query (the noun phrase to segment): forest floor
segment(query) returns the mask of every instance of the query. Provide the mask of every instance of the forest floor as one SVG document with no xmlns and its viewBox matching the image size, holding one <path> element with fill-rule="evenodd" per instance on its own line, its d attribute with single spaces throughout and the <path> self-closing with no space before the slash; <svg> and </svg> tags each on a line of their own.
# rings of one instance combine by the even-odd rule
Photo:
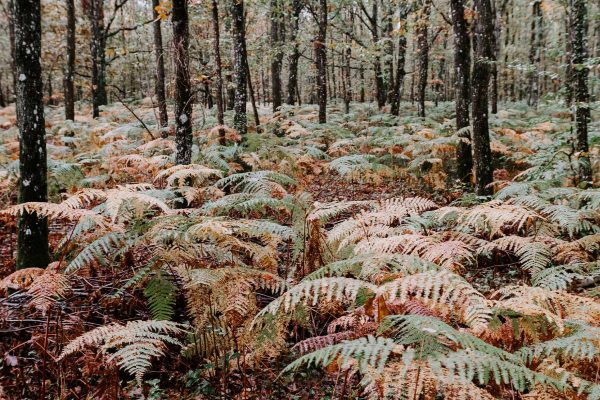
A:
<svg viewBox="0 0 600 400">
<path fill-rule="evenodd" d="M 0 300 L 0 399 L 73 398 L 150 398 L 321 399 L 369 397 L 379 390 L 360 382 L 370 372 L 328 363 L 325 374 L 301 368 L 294 377 L 279 373 L 300 354 L 340 342 L 331 335 L 341 317 L 362 315 L 347 340 L 383 333 L 377 328 L 388 314 L 409 315 L 423 312 L 510 352 L 554 337 L 531 325 L 541 315 L 558 325 L 583 313 L 563 305 L 559 312 L 516 306 L 534 301 L 511 292 L 509 300 L 495 291 L 517 285 L 571 293 L 585 303 L 588 327 L 600 326 L 597 256 L 600 249 L 600 191 L 576 186 L 577 157 L 572 144 L 569 111 L 553 103 L 532 110 L 522 103 L 506 104 L 490 119 L 494 169 L 494 197 L 476 197 L 456 179 L 456 147 L 460 139 L 452 129 L 453 103 L 428 104 L 428 118 L 417 118 L 413 105 L 405 103 L 398 119 L 378 110 L 371 104 L 353 104 L 348 115 L 337 105 L 329 106 L 329 124 L 317 124 L 315 106 L 285 107 L 275 115 L 261 107 L 261 133 L 252 128 L 245 139 L 226 127 L 227 146 L 218 145 L 218 131 L 212 110 L 195 109 L 193 166 L 185 170 L 174 166 L 174 127 L 157 129 L 155 113 L 148 98 L 128 105 L 146 123 L 148 130 L 121 104 L 106 105 L 98 120 L 91 119 L 89 108 L 81 104 L 75 122 L 62 120 L 62 109 L 47 108 L 46 121 L 49 162 L 49 202 L 60 203 L 60 209 L 37 209 L 50 220 L 50 246 L 55 262 L 50 273 L 34 270 L 15 276 L 18 145 L 14 106 L 0 110 L 0 209 L 9 210 L 0 214 L 0 277 L 5 297 Z M 358 259 L 366 253 L 377 257 L 413 256 L 421 260 L 418 268 L 440 268 L 462 278 L 495 313 L 486 328 L 458 303 L 444 304 L 413 287 L 408 304 L 380 303 L 375 313 L 369 300 L 320 299 L 316 288 L 314 307 L 291 316 L 266 334 L 252 331 L 257 314 L 278 292 L 274 280 L 291 290 L 316 275 L 336 277 L 332 262 Z M 184 344 L 184 357 L 172 342 L 153 355 L 151 367 L 126 369 L 106 346 L 101 352 L 92 347 L 68 356 L 69 363 L 58 361 L 67 343 L 89 330 L 112 323 L 151 319 L 170 320 L 192 326 L 206 334 L 207 326 L 225 325 L 223 337 L 233 335 L 235 343 L 198 342 L 197 332 Z M 338 274 L 379 284 L 409 273 L 393 269 L 394 261 L 368 266 L 364 260 L 359 274 L 349 266 Z M 514 398 L 543 389 L 489 383 L 461 388 L 477 397 L 482 387 L 497 398 Z M 179 268 L 222 272 L 227 279 L 195 294 L 194 274 L 189 282 Z M 589 393 L 599 379 L 590 365 L 569 363 L 562 365 L 590 384 Z M 600 123 L 590 125 L 591 157 L 596 178 L 599 171 Z M 514 313 L 499 319 L 499 326 L 512 319 L 517 334 L 507 337 L 490 328 L 500 309 Z M 222 269 L 263 271 L 262 284 L 245 275 L 231 276 Z M 329 336 L 321 342 L 310 339 Z M 441 297 L 453 301 L 450 293 Z"/>
</svg>

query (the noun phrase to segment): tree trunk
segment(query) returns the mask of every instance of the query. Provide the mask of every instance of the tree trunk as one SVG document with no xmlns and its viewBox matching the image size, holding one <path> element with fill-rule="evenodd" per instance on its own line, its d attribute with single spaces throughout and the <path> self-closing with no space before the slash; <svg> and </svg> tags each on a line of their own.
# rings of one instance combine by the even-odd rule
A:
<svg viewBox="0 0 600 400">
<path fill-rule="evenodd" d="M 386 73 L 386 79 L 384 83 L 386 90 L 386 98 L 387 102 L 392 103 L 394 96 L 395 83 L 394 64 L 394 53 L 393 30 L 394 14 L 392 4 L 385 1 L 382 1 L 384 12 L 384 21 L 385 21 L 383 33 L 386 40 L 384 47 L 385 51 L 384 58 L 384 62 Z"/>
<path fill-rule="evenodd" d="M 344 63 L 342 76 L 344 107 L 345 112 L 347 115 L 350 111 L 350 104 L 352 97 L 351 67 L 350 65 L 351 57 L 351 48 L 349 44 L 345 50 L 344 57 Z"/>
<path fill-rule="evenodd" d="M 159 123 L 161 127 L 166 127 L 168 124 L 168 119 L 165 89 L 165 77 L 164 56 L 162 40 L 161 22 L 156 8 L 160 2 L 159 0 L 152 0 L 153 8 L 153 17 L 155 21 L 153 24 L 153 37 L 156 67 L 155 76 L 155 94 L 157 99 L 159 115 Z"/>
<path fill-rule="evenodd" d="M 417 45 L 417 74 L 418 78 L 417 87 L 417 103 L 418 115 L 421 117 L 425 117 L 425 98 L 427 82 L 429 45 L 428 38 L 428 28 L 430 16 L 431 0 L 422 0 L 421 6 L 417 14 L 415 25 L 415 30 Z"/>
<path fill-rule="evenodd" d="M 376 47 L 376 53 L 374 57 L 373 65 L 375 77 L 376 97 L 378 108 L 381 109 L 385 106 L 386 95 L 383 72 L 382 72 L 380 51 L 379 44 L 379 29 L 378 6 L 378 0 L 374 0 L 372 6 L 372 14 L 369 18 L 371 22 L 371 32 L 373 37 L 373 41 Z"/>
<path fill-rule="evenodd" d="M 318 117 L 319 123 L 326 123 L 327 117 L 326 111 L 327 101 L 327 77 L 326 79 L 327 69 L 326 40 L 327 25 L 328 19 L 327 0 L 319 0 L 320 5 L 318 15 L 318 29 L 317 36 L 315 39 L 315 53 L 317 76 L 316 75 L 317 87 L 317 93 L 319 108 Z"/>
<path fill-rule="evenodd" d="M 301 0 L 293 0 L 293 14 L 291 24 L 290 40 L 292 43 L 293 48 L 289 60 L 289 66 L 288 87 L 287 85 L 288 93 L 286 104 L 295 104 L 297 98 L 298 76 L 298 64 L 300 56 L 299 45 L 297 38 L 299 27 L 299 20 L 303 5 Z"/>
<path fill-rule="evenodd" d="M 66 0 L 67 11 L 66 44 L 66 70 L 64 76 L 64 95 L 65 119 L 70 120 L 74 120 L 75 116 L 74 108 L 75 104 L 74 84 L 75 64 L 76 39 L 75 24 L 75 7 L 74 0 Z"/>
<path fill-rule="evenodd" d="M 222 65 L 221 61 L 220 46 L 219 10 L 217 0 L 212 0 L 212 20 L 214 35 L 215 72 L 216 80 L 215 96 L 217 108 L 217 121 L 220 126 L 224 126 L 224 115 L 223 92 Z M 225 129 L 219 129 L 219 140 L 221 145 L 225 145 Z"/>
<path fill-rule="evenodd" d="M 570 1 L 566 8 L 565 29 L 566 38 L 565 43 L 566 64 L 565 75 L 565 102 L 567 106 L 571 106 L 573 100 L 574 90 L 574 83 L 572 67 L 572 61 L 573 57 L 572 50 L 571 46 L 573 41 L 573 32 L 571 31 L 572 23 L 572 10 L 570 6 Z"/>
<path fill-rule="evenodd" d="M 473 163 L 471 151 L 470 135 L 468 129 L 470 125 L 469 115 L 470 95 L 471 44 L 468 25 L 464 17 L 464 7 L 463 0 L 450 0 L 454 37 L 454 53 L 455 85 L 455 99 L 456 127 L 460 136 L 464 141 L 459 142 L 457 149 L 457 171 L 459 179 L 466 184 L 471 184 L 471 175 Z"/>
<path fill-rule="evenodd" d="M 245 62 L 247 81 L 249 94 L 255 122 L 256 130 L 257 132 L 261 132 L 259 115 L 258 112 L 255 98 L 253 86 L 252 82 L 252 78 L 249 66 L 248 58 L 245 56 Z"/>
<path fill-rule="evenodd" d="M 360 92 L 360 102 L 363 103 L 365 102 L 365 80 L 364 67 L 362 63 L 362 61 L 359 68 L 359 77 L 361 81 Z"/>
<path fill-rule="evenodd" d="M 10 46 L 11 62 L 11 68 L 13 80 L 13 90 L 14 100 L 16 103 L 17 79 L 15 60 L 16 55 L 15 44 L 15 32 L 14 9 L 14 0 L 9 0 L 7 5 L 9 10 L 8 14 L 9 42 Z M 17 107 L 16 112 L 17 120 L 18 118 L 18 109 Z"/>
<path fill-rule="evenodd" d="M 172 13 L 173 35 L 173 44 L 174 50 L 176 90 L 175 97 L 176 143 L 177 150 L 176 159 L 176 164 L 190 164 L 192 155 L 192 127 L 191 123 L 192 113 L 192 96 L 190 82 L 188 46 L 189 38 L 187 0 L 173 0 Z"/>
<path fill-rule="evenodd" d="M 498 110 L 498 74 L 497 63 L 499 55 L 499 38 L 498 34 L 500 25 L 496 7 L 496 2 L 499 0 L 490 0 L 492 12 L 492 23 L 493 29 L 492 46 L 491 72 L 490 98 L 491 114 L 497 114 Z"/>
<path fill-rule="evenodd" d="M 278 0 L 271 0 L 270 5 L 271 33 L 270 39 L 271 41 L 271 47 L 274 52 L 271 62 L 272 95 L 272 102 L 273 112 L 275 112 L 282 106 L 282 85 L 281 74 L 283 59 L 283 52 L 281 47 L 283 43 L 283 13 L 281 9 L 282 6 Z"/>
<path fill-rule="evenodd" d="M 227 92 L 227 100 L 225 104 L 226 106 L 226 110 L 233 110 L 234 108 L 235 92 L 235 88 L 233 82 L 233 78 L 232 73 L 231 71 L 227 71 L 226 75 L 225 75 L 227 83 L 226 94 Z"/>
<path fill-rule="evenodd" d="M 104 29 L 104 0 L 91 0 L 89 4 L 89 16 L 91 23 L 91 39 L 90 46 L 92 66 L 92 90 L 93 118 L 99 117 L 99 106 L 107 104 L 106 83 L 105 73 L 106 65 L 105 55 L 106 45 L 106 39 Z"/>
<path fill-rule="evenodd" d="M 541 57 L 542 25 L 543 21 L 543 17 L 541 5 L 541 0 L 535 0 L 532 5 L 532 16 L 530 38 L 530 45 L 529 60 L 531 71 L 530 70 L 529 88 L 528 105 L 537 108 L 540 94 L 539 83 L 539 68 Z"/>
<path fill-rule="evenodd" d="M 571 59 L 570 61 L 572 72 L 575 103 L 576 149 L 579 154 L 579 181 L 587 185 L 591 184 L 592 178 L 592 173 L 589 155 L 588 132 L 588 125 L 591 118 L 589 104 L 590 99 L 588 89 L 588 69 L 585 63 L 588 58 L 588 40 L 587 36 L 588 26 L 588 20 L 586 0 L 569 0 L 570 29 L 571 37 Z"/>
<path fill-rule="evenodd" d="M 247 134 L 247 115 L 246 111 L 247 95 L 247 79 L 246 56 L 247 58 L 245 35 L 245 27 L 244 4 L 243 0 L 231 0 L 231 10 L 233 34 L 234 58 L 234 78 L 235 88 L 234 111 L 234 128 L 242 135 Z"/>
<path fill-rule="evenodd" d="M 475 178 L 475 189 L 477 195 L 491 195 L 491 184 L 493 176 L 493 172 L 488 123 L 488 94 L 491 71 L 490 61 L 493 57 L 493 38 L 494 32 L 492 11 L 490 0 L 474 0 L 476 16 L 475 21 L 475 57 L 472 78 L 472 133 L 473 155 Z"/>
<path fill-rule="evenodd" d="M 404 4 L 400 7 L 399 15 L 400 31 L 398 42 L 398 52 L 396 77 L 394 81 L 394 87 L 392 92 L 393 94 L 391 104 L 391 111 L 392 115 L 399 116 L 401 97 L 405 75 L 406 52 L 407 42 L 406 31 L 407 19 L 409 11 L 408 5 Z"/>
<path fill-rule="evenodd" d="M 39 0 L 19 0 L 14 2 L 15 46 L 15 63 L 17 79 L 16 92 L 17 96 L 18 122 L 20 141 L 19 168 L 20 172 L 19 191 L 19 203 L 30 202 L 47 202 L 47 171 L 42 73 L 40 64 L 41 48 L 41 6 Z M 17 253 L 17 268 L 37 267 L 45 268 L 50 261 L 48 241 L 48 231 L 47 220 L 34 214 L 25 213 L 19 219 Z"/>
</svg>

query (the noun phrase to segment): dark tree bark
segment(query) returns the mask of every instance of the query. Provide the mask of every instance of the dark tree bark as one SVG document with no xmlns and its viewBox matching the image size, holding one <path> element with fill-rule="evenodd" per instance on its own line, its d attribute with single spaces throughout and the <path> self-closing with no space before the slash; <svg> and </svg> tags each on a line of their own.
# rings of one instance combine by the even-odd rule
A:
<svg viewBox="0 0 600 400">
<path fill-rule="evenodd" d="M 92 66 L 92 90 L 93 118 L 99 117 L 99 106 L 107 104 L 106 83 L 106 61 L 105 57 L 106 43 L 106 39 L 104 21 L 104 0 L 90 0 L 88 14 L 91 24 L 91 37 L 90 46 Z"/>
<path fill-rule="evenodd" d="M 168 124 L 168 119 L 165 88 L 165 77 L 164 56 L 162 38 L 161 21 L 156 8 L 159 4 L 159 0 L 152 0 L 153 10 L 153 16 L 154 20 L 153 27 L 153 37 L 156 67 L 155 76 L 155 94 L 157 99 L 159 115 L 159 123 L 161 127 L 166 127 Z"/>
<path fill-rule="evenodd" d="M 381 58 L 379 49 L 376 49 L 376 53 L 374 57 L 373 65 L 375 78 L 376 98 L 379 110 L 385 106 L 386 96 L 384 78 L 381 65 Z M 372 35 L 374 44 L 378 46 L 380 37 L 379 34 L 379 16 L 378 1 L 374 0 L 372 6 L 372 14 L 370 15 L 365 13 L 371 24 L 370 30 Z"/>
<path fill-rule="evenodd" d="M 327 0 L 319 0 L 319 7 L 317 17 L 318 30 L 314 45 L 315 49 L 316 67 L 317 74 L 316 78 L 317 86 L 317 93 L 319 109 L 318 118 L 320 123 L 326 123 L 327 119 L 326 109 L 327 103 L 327 80 L 326 76 L 327 72 L 326 37 L 328 19 Z"/>
<path fill-rule="evenodd" d="M 405 74 L 406 53 L 407 41 L 406 32 L 405 32 L 409 10 L 408 4 L 401 4 L 399 14 L 401 28 L 401 32 L 398 38 L 398 53 L 396 75 L 394 82 L 394 87 L 392 92 L 391 111 L 392 115 L 399 116 L 400 104 Z"/>
<path fill-rule="evenodd" d="M 260 124 L 259 116 L 256 103 L 253 86 L 252 82 L 252 78 L 247 57 L 245 57 L 245 62 L 247 81 L 251 104 L 253 111 L 254 120 L 255 120 L 256 131 L 259 132 L 261 131 Z"/>
<path fill-rule="evenodd" d="M 229 70 L 225 75 L 227 84 L 226 91 L 227 96 L 227 101 L 225 102 L 226 108 L 226 110 L 233 110 L 234 108 L 235 92 L 235 87 L 234 87 L 232 71 Z"/>
<path fill-rule="evenodd" d="M 386 100 L 390 103 L 393 101 L 395 85 L 394 60 L 393 24 L 394 14 L 391 2 L 382 1 L 384 14 L 383 18 L 384 24 L 383 35 L 385 39 L 384 50 L 384 62 L 386 73 L 386 78 L 384 84 L 386 91 Z"/>
<path fill-rule="evenodd" d="M 295 104 L 298 94 L 298 64 L 300 56 L 299 45 L 297 38 L 299 27 L 299 20 L 303 5 L 301 0 L 292 0 L 293 14 L 291 23 L 290 40 L 293 46 L 291 54 L 289 58 L 289 68 L 288 85 L 287 87 L 288 93 L 286 101 L 287 104 Z"/>
<path fill-rule="evenodd" d="M 585 63 L 588 57 L 588 40 L 587 36 L 588 26 L 588 17 L 586 0 L 569 0 L 570 29 L 571 45 L 571 58 L 570 63 L 572 72 L 575 103 L 576 149 L 579 154 L 579 179 L 581 183 L 590 184 L 592 180 L 592 173 L 589 155 L 588 132 L 588 125 L 591 118 L 589 104 L 590 98 L 588 88 L 588 69 Z"/>
<path fill-rule="evenodd" d="M 176 90 L 175 99 L 176 139 L 176 145 L 177 149 L 176 160 L 176 164 L 190 164 L 192 155 L 192 127 L 191 123 L 192 113 L 192 95 L 190 82 L 189 63 L 189 56 L 188 52 L 189 38 L 187 0 L 173 0 L 172 14 L 173 34 L 173 45 L 174 49 Z"/>
<path fill-rule="evenodd" d="M 359 68 L 359 77 L 361 82 L 360 91 L 360 102 L 363 103 L 365 102 L 365 80 L 364 67 L 362 63 L 362 61 Z"/>
<path fill-rule="evenodd" d="M 66 0 L 67 11 L 66 44 L 66 68 L 64 76 L 64 95 L 65 119 L 70 120 L 74 120 L 75 116 L 74 108 L 75 104 L 74 81 L 75 69 L 76 34 L 75 29 L 75 7 L 74 0 Z"/>
<path fill-rule="evenodd" d="M 464 17 L 464 7 L 463 0 L 450 0 L 454 37 L 454 66 L 456 83 L 455 84 L 455 101 L 456 123 L 457 130 L 461 132 L 460 136 L 465 140 L 459 143 L 457 149 L 457 173 L 462 182 L 470 185 L 473 162 L 471 151 L 470 136 L 467 128 L 470 126 L 469 114 L 470 94 L 471 44 L 468 25 Z"/>
<path fill-rule="evenodd" d="M 16 89 L 20 143 L 19 167 L 20 171 L 19 194 L 19 203 L 30 202 L 47 202 L 47 171 L 42 73 L 40 64 L 41 46 L 41 11 L 40 0 L 19 0 L 14 2 L 15 46 L 15 63 L 17 79 Z M 19 219 L 17 255 L 17 268 L 36 267 L 45 268 L 50 261 L 48 241 L 48 231 L 47 220 L 34 214 L 24 213 Z"/>
<path fill-rule="evenodd" d="M 219 16 L 218 5 L 217 0 L 212 0 L 212 20 L 214 35 L 215 70 L 216 82 L 215 93 L 215 97 L 217 105 L 217 121 L 220 126 L 224 126 L 224 114 L 223 91 L 222 67 L 220 49 L 220 39 Z M 224 129 L 219 129 L 220 144 L 225 146 L 225 133 Z"/>
<path fill-rule="evenodd" d="M 348 46 L 343 54 L 343 61 L 344 61 L 342 77 L 343 96 L 344 102 L 344 109 L 347 115 L 350 111 L 350 103 L 352 99 L 352 92 L 351 71 L 351 67 L 350 63 L 351 57 L 351 48 L 352 47 Z"/>
<path fill-rule="evenodd" d="M 282 85 L 281 74 L 283 59 L 283 52 L 281 48 L 283 41 L 284 31 L 282 6 L 278 0 L 271 0 L 270 7 L 271 31 L 270 39 L 272 49 L 274 52 L 271 62 L 272 97 L 273 112 L 277 111 L 282 104 Z"/>
<path fill-rule="evenodd" d="M 244 4 L 243 0 L 231 0 L 231 6 L 232 25 L 233 35 L 234 57 L 234 78 L 235 88 L 234 111 L 234 128 L 242 135 L 247 134 L 247 114 L 246 110 L 247 96 L 247 73 L 246 60 L 247 56 L 245 34 L 245 27 Z"/>
<path fill-rule="evenodd" d="M 532 5 L 532 16 L 530 38 L 530 42 L 529 61 L 531 69 L 529 83 L 529 88 L 528 105 L 532 106 L 537 108 L 540 94 L 539 81 L 539 68 L 541 59 L 542 32 L 543 15 L 541 5 L 541 0 L 535 0 Z"/>
<path fill-rule="evenodd" d="M 429 54 L 428 27 L 430 18 L 431 0 L 421 0 L 421 6 L 416 17 L 415 30 L 417 46 L 417 76 L 418 80 L 417 85 L 417 103 L 418 115 L 421 117 L 425 117 L 425 98 L 427 82 L 427 77 L 429 60 L 428 58 Z"/>
<path fill-rule="evenodd" d="M 493 57 L 493 38 L 494 32 L 492 8 L 489 0 L 474 0 L 476 16 L 475 21 L 475 57 L 472 78 L 472 134 L 473 156 L 475 179 L 475 190 L 478 195 L 491 195 L 491 184 L 493 177 L 493 172 L 488 123 L 488 94 L 491 71 L 491 61 Z"/>
</svg>

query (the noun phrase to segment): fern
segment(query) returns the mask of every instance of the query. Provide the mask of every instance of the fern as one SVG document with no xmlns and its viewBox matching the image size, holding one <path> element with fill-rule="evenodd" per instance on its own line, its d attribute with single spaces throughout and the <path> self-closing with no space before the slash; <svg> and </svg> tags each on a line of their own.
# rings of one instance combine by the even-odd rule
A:
<svg viewBox="0 0 600 400">
<path fill-rule="evenodd" d="M 523 348 L 519 350 L 519 354 L 526 362 L 530 363 L 535 359 L 539 359 L 550 356 L 556 356 L 568 360 L 587 360 L 591 361 L 600 356 L 600 328 L 594 327 L 584 323 L 575 321 L 567 323 L 567 327 L 570 332 L 563 336 Z"/>
<path fill-rule="evenodd" d="M 114 360 L 123 370 L 135 376 L 137 382 L 141 385 L 143 375 L 151 365 L 151 359 L 164 355 L 165 344 L 181 346 L 181 342 L 174 337 L 183 334 L 186 329 L 185 325 L 167 321 L 151 321 L 132 321 L 124 325 L 117 323 L 101 326 L 78 337 L 67 344 L 60 355 L 59 360 L 88 346 L 97 347 L 106 356 L 108 361 Z"/>
<path fill-rule="evenodd" d="M 345 342 L 323 348 L 305 355 L 290 363 L 280 374 L 283 374 L 295 371 L 300 368 L 313 366 L 318 367 L 325 367 L 340 357 L 342 366 L 352 360 L 356 360 L 359 364 L 359 370 L 365 370 L 368 366 L 379 370 L 383 369 L 388 358 L 391 354 L 397 351 L 398 347 L 394 341 L 388 338 L 368 336 L 368 337 Z"/>
<path fill-rule="evenodd" d="M 174 285 L 170 280 L 161 274 L 152 277 L 145 288 L 144 293 L 147 299 L 152 317 L 155 320 L 170 320 L 174 312 L 176 287 Z"/>
<path fill-rule="evenodd" d="M 533 275 L 537 274 L 547 268 L 551 264 L 552 251 L 547 245 L 542 242 L 538 242 L 534 241 L 530 238 L 526 238 L 510 235 L 495 240 L 488 245 L 484 246 L 479 249 L 479 253 L 485 253 L 493 249 L 514 252 L 519 258 L 523 269 Z"/>
</svg>

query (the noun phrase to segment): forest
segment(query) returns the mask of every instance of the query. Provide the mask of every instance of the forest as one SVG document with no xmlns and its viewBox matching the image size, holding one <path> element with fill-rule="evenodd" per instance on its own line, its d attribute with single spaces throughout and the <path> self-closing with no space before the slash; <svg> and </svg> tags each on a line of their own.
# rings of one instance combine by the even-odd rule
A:
<svg viewBox="0 0 600 400">
<path fill-rule="evenodd" d="M 222 400 L 600 400 L 600 0 L 0 0 L 0 400 L 161 399 Z"/>
</svg>

